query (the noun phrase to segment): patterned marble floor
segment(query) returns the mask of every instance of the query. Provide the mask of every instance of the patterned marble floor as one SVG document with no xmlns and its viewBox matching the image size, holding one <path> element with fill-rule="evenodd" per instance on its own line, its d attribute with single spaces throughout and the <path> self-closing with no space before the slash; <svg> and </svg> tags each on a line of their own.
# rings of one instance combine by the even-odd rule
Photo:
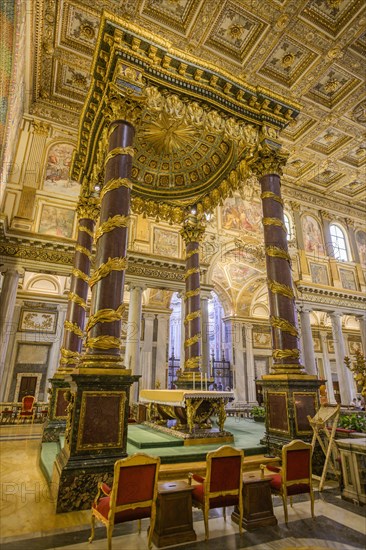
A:
<svg viewBox="0 0 366 550">
<path fill-rule="evenodd" d="M 0 466 L 2 499 L 0 510 L 0 550 L 48 550 L 65 547 L 69 550 L 106 550 L 106 530 L 100 526 L 96 531 L 96 538 L 92 545 L 88 545 L 90 513 L 86 511 L 56 515 L 49 491 L 38 465 L 39 439 L 27 439 L 19 441 L 0 441 L 1 455 Z M 234 549 L 265 550 L 319 549 L 326 548 L 336 550 L 356 550 L 365 548 L 366 522 L 366 508 L 341 500 L 338 487 L 330 485 L 321 493 L 316 492 L 315 519 L 311 519 L 309 502 L 305 496 L 297 497 L 292 508 L 289 505 L 289 525 L 285 525 L 281 501 L 276 496 L 274 503 L 278 525 L 249 532 L 245 531 L 239 535 L 237 526 L 230 519 L 230 512 L 225 523 L 220 510 L 211 511 L 210 528 L 210 540 L 205 544 L 203 519 L 200 511 L 194 511 L 193 516 L 197 542 L 178 545 L 183 550 L 230 550 Z M 137 525 L 133 523 L 116 526 L 113 538 L 113 548 L 128 550 L 147 550 L 147 541 L 146 532 L 149 524 L 149 520 L 143 520 L 141 536 L 137 534 Z"/>
</svg>

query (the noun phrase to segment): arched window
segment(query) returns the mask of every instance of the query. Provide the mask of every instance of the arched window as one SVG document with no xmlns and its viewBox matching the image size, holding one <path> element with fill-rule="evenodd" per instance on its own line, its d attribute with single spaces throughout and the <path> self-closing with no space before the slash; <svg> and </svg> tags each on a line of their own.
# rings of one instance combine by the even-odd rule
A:
<svg viewBox="0 0 366 550">
<path fill-rule="evenodd" d="M 343 231 L 339 226 L 334 224 L 330 224 L 330 233 L 335 259 L 343 261 L 349 261 L 350 257 L 349 256 L 345 235 Z"/>
<path fill-rule="evenodd" d="M 287 232 L 287 239 L 288 241 L 292 240 L 293 236 L 293 233 L 289 216 L 285 213 L 284 214 L 284 222 Z"/>
</svg>

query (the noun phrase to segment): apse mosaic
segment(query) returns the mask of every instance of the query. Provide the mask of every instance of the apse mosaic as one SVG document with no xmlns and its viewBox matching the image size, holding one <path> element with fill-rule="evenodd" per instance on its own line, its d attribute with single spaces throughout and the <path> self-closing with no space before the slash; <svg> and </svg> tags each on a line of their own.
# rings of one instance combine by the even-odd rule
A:
<svg viewBox="0 0 366 550">
<path fill-rule="evenodd" d="M 43 190 L 50 191 L 60 194 L 67 195 L 73 197 L 77 197 L 81 188 L 78 183 L 74 181 L 69 177 L 69 173 L 72 155 L 74 150 L 74 146 L 64 143 L 58 143 L 51 147 L 48 152 Z"/>
<path fill-rule="evenodd" d="M 303 231 L 304 239 L 304 245 L 306 253 L 311 253 L 317 255 L 324 255 L 325 251 L 323 243 L 322 233 L 319 224 L 315 218 L 309 215 L 305 215 L 302 220 Z"/>
</svg>

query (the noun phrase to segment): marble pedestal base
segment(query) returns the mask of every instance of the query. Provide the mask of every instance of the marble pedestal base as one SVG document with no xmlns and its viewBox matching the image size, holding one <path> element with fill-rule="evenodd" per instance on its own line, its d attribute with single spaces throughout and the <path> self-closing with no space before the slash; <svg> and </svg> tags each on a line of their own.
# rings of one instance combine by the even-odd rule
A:
<svg viewBox="0 0 366 550">
<path fill-rule="evenodd" d="M 70 390 L 70 385 L 68 381 L 66 381 L 64 377 L 58 377 L 56 374 L 55 377 L 49 380 L 51 387 L 48 412 L 48 417 L 44 426 L 42 437 L 42 443 L 47 442 L 55 442 L 59 440 L 60 435 L 64 434 L 66 428 L 67 410 L 68 403 L 65 397 L 66 393 Z"/>
<path fill-rule="evenodd" d="M 306 416 L 314 417 L 319 405 L 318 389 L 322 383 L 316 376 L 308 375 L 292 375 L 282 374 L 280 375 L 265 375 L 261 380 L 266 411 L 266 437 L 260 442 L 267 446 L 269 451 L 279 456 L 283 445 L 288 443 L 294 439 L 311 440 L 313 432 Z"/>
<path fill-rule="evenodd" d="M 112 482 L 114 462 L 126 456 L 129 395 L 131 385 L 138 380 L 139 376 L 131 376 L 130 371 L 126 369 L 107 369 L 101 374 L 102 369 L 81 369 L 70 377 L 70 397 L 65 435 L 65 445 L 56 458 L 52 478 L 52 493 L 55 500 L 57 513 L 76 510 L 89 509 L 96 494 L 98 481 Z"/>
</svg>

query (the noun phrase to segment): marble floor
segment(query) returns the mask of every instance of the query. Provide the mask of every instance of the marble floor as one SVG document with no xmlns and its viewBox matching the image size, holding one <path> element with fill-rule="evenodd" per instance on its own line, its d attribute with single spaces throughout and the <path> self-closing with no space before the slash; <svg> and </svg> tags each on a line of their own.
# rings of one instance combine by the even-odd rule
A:
<svg viewBox="0 0 366 550">
<path fill-rule="evenodd" d="M 90 515 L 89 511 L 75 512 L 56 515 L 48 487 L 38 466 L 40 439 L 30 432 L 29 437 L 23 435 L 23 439 L 3 440 L 0 433 L 0 472 L 1 480 L 0 541 L 1 550 L 47 550 L 61 548 L 72 550 L 106 550 L 106 532 L 103 526 L 96 528 L 96 537 L 92 545 L 88 544 Z M 274 498 L 274 511 L 278 521 L 278 526 L 267 527 L 239 535 L 238 528 L 231 520 L 229 509 L 226 523 L 220 510 L 212 510 L 209 525 L 210 531 L 210 541 L 204 542 L 204 526 L 201 512 L 194 510 L 193 519 L 198 541 L 179 545 L 183 550 L 229 550 L 233 549 L 264 550 L 318 549 L 323 548 L 338 550 L 365 549 L 366 536 L 366 508 L 342 500 L 337 485 L 330 482 L 322 493 L 316 491 L 315 520 L 311 519 L 309 502 L 306 496 L 295 497 L 293 507 L 289 507 L 289 520 L 288 528 L 284 522 L 282 503 L 278 497 Z M 113 538 L 113 549 L 142 550 L 147 549 L 146 531 L 150 520 L 142 520 L 142 534 L 137 534 L 137 523 L 129 523 L 116 526 Z"/>
</svg>

